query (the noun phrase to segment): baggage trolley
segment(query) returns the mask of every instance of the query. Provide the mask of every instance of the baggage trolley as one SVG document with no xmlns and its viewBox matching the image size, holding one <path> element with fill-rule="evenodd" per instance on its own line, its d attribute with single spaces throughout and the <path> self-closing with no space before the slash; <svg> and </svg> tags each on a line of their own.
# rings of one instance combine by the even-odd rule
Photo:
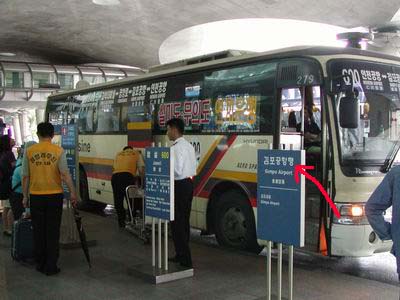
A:
<svg viewBox="0 0 400 300">
<path fill-rule="evenodd" d="M 140 239 L 145 243 L 150 243 L 150 236 L 151 236 L 150 232 L 146 227 L 145 221 L 144 204 L 144 190 L 137 185 L 129 185 L 126 189 L 125 197 L 130 217 L 130 221 L 126 224 L 126 229 Z M 135 199 L 140 199 L 142 206 L 141 211 L 135 206 Z"/>
</svg>

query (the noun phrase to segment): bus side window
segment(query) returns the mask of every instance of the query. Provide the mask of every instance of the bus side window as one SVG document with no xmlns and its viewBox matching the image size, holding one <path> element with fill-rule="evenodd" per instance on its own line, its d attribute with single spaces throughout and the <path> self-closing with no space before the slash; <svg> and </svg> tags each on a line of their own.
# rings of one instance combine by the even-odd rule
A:
<svg viewBox="0 0 400 300">
<path fill-rule="evenodd" d="M 302 101 L 301 94 L 299 88 L 286 88 L 282 89 L 281 96 L 281 132 L 300 132 L 299 128 L 301 123 L 301 117 Z"/>
<path fill-rule="evenodd" d="M 124 103 L 121 107 L 121 131 L 125 132 L 127 131 L 128 123 L 135 122 L 145 122 L 149 121 L 149 114 L 147 113 L 148 109 L 146 111 L 146 106 L 144 105 L 133 105 L 130 103 Z"/>
<path fill-rule="evenodd" d="M 117 106 L 105 105 L 100 104 L 99 107 L 97 114 L 97 127 L 96 132 L 101 133 L 114 132 L 118 132 L 119 130 L 120 111 L 120 107 Z"/>
<path fill-rule="evenodd" d="M 96 108 L 95 106 L 91 106 L 89 107 L 82 107 L 79 112 L 78 115 L 78 127 L 80 132 L 85 133 L 93 132 L 95 131 L 97 119 L 96 115 Z"/>
</svg>

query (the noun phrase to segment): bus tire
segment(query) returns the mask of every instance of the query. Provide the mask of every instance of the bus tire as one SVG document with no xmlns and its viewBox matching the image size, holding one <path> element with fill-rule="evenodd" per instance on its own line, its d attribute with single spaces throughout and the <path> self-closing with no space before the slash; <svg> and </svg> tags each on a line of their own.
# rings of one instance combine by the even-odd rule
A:
<svg viewBox="0 0 400 300">
<path fill-rule="evenodd" d="M 79 188 L 80 196 L 78 200 L 77 207 L 78 209 L 83 210 L 89 210 L 90 203 L 89 202 L 89 198 L 88 183 L 86 174 L 83 168 L 79 168 Z"/>
<path fill-rule="evenodd" d="M 79 187 L 80 195 L 77 206 L 78 209 L 86 211 L 98 211 L 103 210 L 106 206 L 106 204 L 95 201 L 90 200 L 89 195 L 88 183 L 86 174 L 83 168 L 79 168 Z"/>
<path fill-rule="evenodd" d="M 221 195 L 220 199 L 216 201 L 215 208 L 214 221 L 216 238 L 220 246 L 248 251 L 259 254 L 263 248 L 257 242 L 256 230 L 254 214 L 246 196 L 238 191 L 232 190 L 226 192 Z"/>
</svg>

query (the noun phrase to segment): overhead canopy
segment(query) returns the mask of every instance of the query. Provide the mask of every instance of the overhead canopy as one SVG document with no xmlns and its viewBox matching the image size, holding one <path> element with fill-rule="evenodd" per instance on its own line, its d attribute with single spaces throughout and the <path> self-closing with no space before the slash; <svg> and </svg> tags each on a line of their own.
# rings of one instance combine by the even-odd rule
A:
<svg viewBox="0 0 400 300">
<path fill-rule="evenodd" d="M 20 58 L 49 61 L 56 63 L 110 62 L 146 68 L 159 63 L 158 56 L 159 47 L 168 37 L 177 32 L 189 27 L 206 23 L 230 19 L 253 18 L 281 18 L 317 22 L 346 27 L 373 26 L 388 22 L 394 17 L 399 5 L 397 0 L 380 1 L 378 5 L 376 0 L 360 0 L 350 1 L 346 0 L 326 1 L 295 0 L 287 1 L 265 0 L 244 1 L 234 0 L 196 0 L 176 1 L 122 0 L 103 3 L 110 0 L 98 0 L 98 4 L 117 4 L 115 5 L 98 5 L 89 0 L 34 0 L 15 0 L 11 1 L 0 1 L 0 52 L 13 52 L 18 55 L 11 60 Z M 182 43 L 188 42 L 182 39 Z"/>
</svg>

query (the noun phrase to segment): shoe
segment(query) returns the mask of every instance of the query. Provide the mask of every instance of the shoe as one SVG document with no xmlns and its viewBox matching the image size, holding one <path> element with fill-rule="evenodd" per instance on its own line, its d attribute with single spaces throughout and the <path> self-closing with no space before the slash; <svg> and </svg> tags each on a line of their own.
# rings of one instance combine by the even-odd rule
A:
<svg viewBox="0 0 400 300">
<path fill-rule="evenodd" d="M 181 262 L 181 258 L 178 256 L 174 256 L 176 257 L 168 258 L 168 261 L 175 263 L 180 263 Z"/>
<path fill-rule="evenodd" d="M 44 273 L 48 276 L 52 276 L 57 274 L 60 273 L 61 269 L 60 271 L 60 268 L 57 267 L 55 270 L 51 271 L 47 271 Z"/>
</svg>

